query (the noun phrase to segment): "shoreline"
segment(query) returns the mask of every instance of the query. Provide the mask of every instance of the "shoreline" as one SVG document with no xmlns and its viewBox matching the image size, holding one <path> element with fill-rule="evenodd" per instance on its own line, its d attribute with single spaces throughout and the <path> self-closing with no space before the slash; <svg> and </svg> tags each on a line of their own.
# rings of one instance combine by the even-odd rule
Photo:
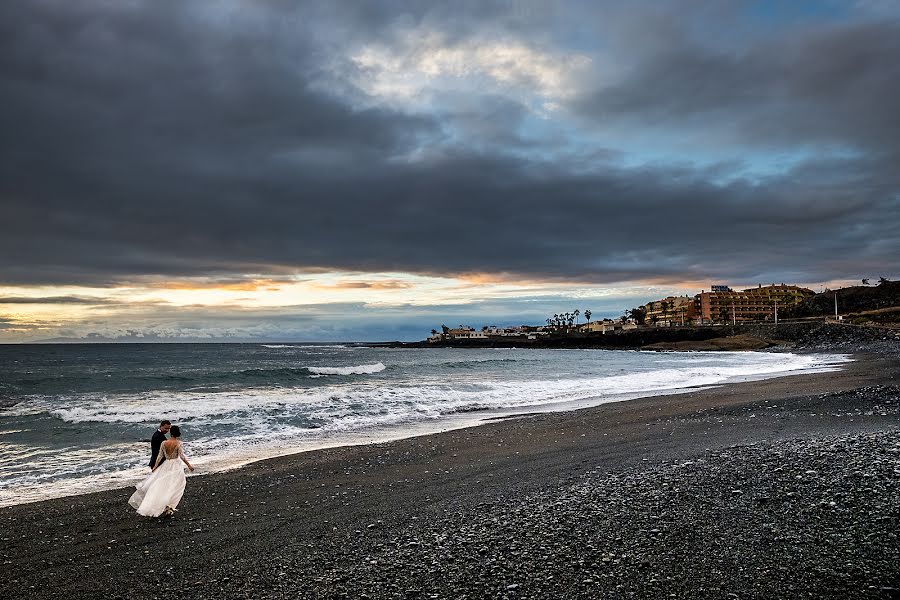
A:
<svg viewBox="0 0 900 600">
<path fill-rule="evenodd" d="M 564 413 L 593 408 L 606 404 L 638 400 L 717 388 L 741 383 L 829 372 L 846 368 L 855 361 L 851 354 L 832 352 L 799 352 L 795 354 L 815 354 L 826 358 L 815 366 L 784 371 L 734 376 L 719 382 L 672 388 L 626 392 L 610 396 L 593 396 L 569 400 L 463 412 L 445 415 L 437 419 L 377 427 L 371 430 L 359 431 L 337 438 L 324 438 L 293 446 L 259 451 L 253 456 L 243 459 L 231 458 L 208 466 L 203 457 L 192 459 L 199 472 L 187 475 L 189 480 L 239 470 L 259 462 L 305 453 L 344 447 L 351 447 L 394 442 L 485 425 L 495 421 L 548 413 Z M 92 493 L 119 490 L 130 490 L 142 477 L 108 481 L 93 491 L 61 495 L 48 492 L 46 496 L 27 499 L 23 502 L 9 503 L 0 502 L 0 511 L 11 507 L 79 496 Z M 81 487 L 92 484 L 91 477 L 62 481 L 67 486 Z M 648 352 L 652 350 L 610 350 Z"/>
<path fill-rule="evenodd" d="M 832 439 L 831 446 L 842 448 L 849 436 L 863 436 L 858 443 L 874 443 L 867 436 L 900 432 L 899 401 L 900 366 L 896 353 L 860 354 L 841 371 L 788 376 L 606 404 L 571 411 L 521 415 L 468 428 L 388 442 L 330 448 L 264 460 L 235 470 L 191 478 L 179 513 L 174 519 L 148 520 L 137 518 L 126 504 L 128 491 L 120 489 L 0 508 L 4 547 L 0 552 L 0 572 L 14 598 L 54 598 L 123 596 L 166 597 L 174 585 L 188 598 L 373 597 L 479 597 L 479 592 L 498 597 L 551 596 L 559 583 L 575 597 L 624 596 L 623 588 L 646 597 L 665 597 L 661 590 L 645 588 L 653 570 L 680 561 L 688 566 L 714 550 L 700 539 L 647 547 L 634 572 L 617 571 L 630 564 L 611 538 L 598 547 L 604 531 L 582 529 L 577 518 L 567 531 L 544 531 L 523 507 L 555 505 L 597 477 L 595 488 L 627 500 L 610 519 L 651 505 L 615 482 L 657 481 L 677 465 L 702 459 L 722 466 L 692 475 L 699 478 L 728 472 L 726 464 L 757 464 L 739 449 L 783 443 L 802 454 L 817 440 Z M 847 597 L 847 585 L 875 585 L 871 598 L 900 581 L 898 570 L 873 574 L 868 554 L 842 585 L 824 590 L 823 597 Z M 757 570 L 757 563 L 784 559 L 761 546 L 745 563 L 765 595 L 784 595 L 796 574 Z M 688 495 L 675 497 L 667 510 L 676 521 L 690 524 L 693 514 Z M 798 569 L 832 568 L 850 559 L 815 545 L 821 566 L 805 562 Z M 743 592 L 737 576 L 729 570 L 705 572 L 728 591 Z M 588 543 L 597 548 L 571 563 L 553 562 Z M 521 574 L 552 565 L 556 580 L 533 580 Z M 883 556 L 894 557 L 899 550 L 895 539 L 875 539 Z M 702 595 L 693 583 L 676 579 L 664 588 Z M 861 517 L 842 520 L 850 535 L 869 521 Z M 896 505 L 881 516 L 895 520 L 873 525 L 887 531 L 897 522 Z M 549 548 L 562 544 L 545 559 L 529 539 Z M 733 538 L 756 535 L 737 522 Z M 679 553 L 677 561 L 662 561 L 662 549 Z M 893 502 L 897 487 L 886 488 L 881 498 Z M 631 533 L 652 538 L 654 527 Z M 717 490 L 695 482 L 685 489 Z M 486 565 L 496 565 L 497 573 L 487 578 Z M 507 532 L 503 523 L 516 521 L 517 529 Z M 821 469 L 842 467 L 825 459 Z M 877 459 L 890 466 L 897 456 Z M 430 574 L 415 566 L 430 565 Z"/>
<path fill-rule="evenodd" d="M 900 329 L 880 326 L 862 326 L 811 319 L 775 323 L 753 323 L 657 327 L 642 326 L 636 329 L 606 333 L 592 332 L 553 333 L 532 339 L 522 336 L 479 338 L 452 338 L 435 341 L 387 342 L 367 344 L 372 347 L 399 348 L 483 348 L 584 349 L 667 351 L 679 350 L 690 351 L 747 351 L 785 348 L 789 346 L 804 347 L 852 348 L 862 350 L 880 341 L 888 341 L 890 346 L 900 340 Z"/>
</svg>

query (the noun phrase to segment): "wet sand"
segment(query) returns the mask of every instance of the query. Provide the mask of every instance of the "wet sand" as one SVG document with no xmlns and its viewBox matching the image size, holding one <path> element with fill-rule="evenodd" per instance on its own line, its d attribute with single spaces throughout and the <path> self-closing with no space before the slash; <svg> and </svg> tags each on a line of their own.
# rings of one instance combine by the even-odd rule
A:
<svg viewBox="0 0 900 600">
<path fill-rule="evenodd" d="M 900 432 L 900 364 L 896 353 L 862 354 L 842 372 L 799 375 L 609 404 L 575 411 L 493 420 L 481 426 L 385 443 L 320 450 L 258 462 L 235 471 L 191 478 L 177 517 L 155 520 L 139 519 L 127 504 L 130 488 L 0 509 L 0 571 L 6 598 L 159 598 L 176 596 L 189 598 L 572 597 L 774 597 L 811 594 L 816 597 L 890 597 L 900 585 L 900 508 L 900 448 L 892 450 Z M 845 512 L 837 521 L 808 507 L 826 498 Z M 805 471 L 829 474 L 817 480 Z"/>
</svg>

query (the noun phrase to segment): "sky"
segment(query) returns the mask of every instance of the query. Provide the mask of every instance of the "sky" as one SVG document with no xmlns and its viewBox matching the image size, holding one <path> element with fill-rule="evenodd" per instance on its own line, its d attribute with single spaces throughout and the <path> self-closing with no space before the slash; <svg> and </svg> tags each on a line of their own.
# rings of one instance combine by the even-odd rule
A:
<svg viewBox="0 0 900 600">
<path fill-rule="evenodd" d="M 694 294 L 719 282 L 737 287 L 786 282 L 821 289 L 900 273 L 900 3 L 886 0 L 625 2 L 509 0 L 302 2 L 279 0 L 4 0 L 0 10 L 0 344 L 61 338 L 101 341 L 418 340 L 440 325 L 541 323 L 554 313 L 590 309 L 596 317 L 618 317 L 624 309 L 672 294 Z"/>
</svg>

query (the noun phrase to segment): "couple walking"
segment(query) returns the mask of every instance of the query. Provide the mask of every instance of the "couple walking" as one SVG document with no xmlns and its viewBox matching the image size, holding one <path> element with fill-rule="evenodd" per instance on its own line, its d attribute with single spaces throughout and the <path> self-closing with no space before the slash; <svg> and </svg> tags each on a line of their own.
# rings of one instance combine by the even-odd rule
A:
<svg viewBox="0 0 900 600">
<path fill-rule="evenodd" d="M 179 426 L 172 426 L 169 420 L 163 420 L 151 439 L 151 457 L 150 461 L 151 473 L 146 479 L 136 485 L 136 490 L 128 502 L 140 515 L 154 517 L 173 514 L 184 493 L 186 479 L 182 460 L 192 472 L 194 468 L 186 457 L 180 440 L 181 432 Z M 166 433 L 170 434 L 170 438 L 166 438 Z"/>
</svg>

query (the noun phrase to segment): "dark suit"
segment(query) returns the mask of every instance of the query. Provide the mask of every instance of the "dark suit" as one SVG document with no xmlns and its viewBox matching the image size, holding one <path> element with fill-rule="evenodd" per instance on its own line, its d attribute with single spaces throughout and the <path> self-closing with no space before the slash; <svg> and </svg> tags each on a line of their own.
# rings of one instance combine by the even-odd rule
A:
<svg viewBox="0 0 900 600">
<path fill-rule="evenodd" d="M 151 440 L 151 456 L 149 465 L 152 469 L 155 466 L 157 458 L 159 454 L 161 445 L 166 439 L 166 435 L 157 429 L 154 433 Z M 160 464 L 165 461 L 165 457 L 163 457 Z"/>
</svg>

